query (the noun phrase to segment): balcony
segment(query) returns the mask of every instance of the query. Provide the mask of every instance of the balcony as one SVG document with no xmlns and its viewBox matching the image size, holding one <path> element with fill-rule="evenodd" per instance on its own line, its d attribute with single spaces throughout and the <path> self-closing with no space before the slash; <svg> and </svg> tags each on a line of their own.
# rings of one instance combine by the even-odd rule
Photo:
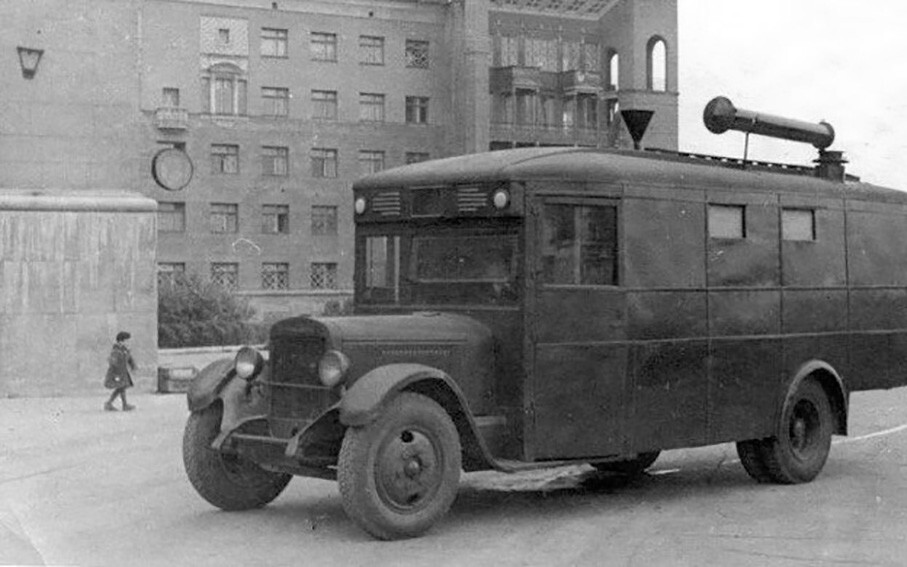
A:
<svg viewBox="0 0 907 567">
<path fill-rule="evenodd" d="M 173 130 L 184 131 L 188 129 L 189 125 L 189 114 L 187 109 L 179 108 L 162 107 L 156 110 L 154 116 L 154 124 L 157 129 L 162 130 Z"/>
<path fill-rule="evenodd" d="M 541 72 L 538 67 L 531 67 L 512 66 L 493 68 L 490 71 L 490 84 L 492 92 L 507 92 L 516 89 L 522 89 L 537 90 L 542 87 Z"/>
<path fill-rule="evenodd" d="M 573 70 L 560 73 L 560 87 L 563 93 L 568 95 L 581 94 L 592 94 L 597 95 L 602 93 L 604 89 L 601 73 L 585 71 Z"/>
</svg>

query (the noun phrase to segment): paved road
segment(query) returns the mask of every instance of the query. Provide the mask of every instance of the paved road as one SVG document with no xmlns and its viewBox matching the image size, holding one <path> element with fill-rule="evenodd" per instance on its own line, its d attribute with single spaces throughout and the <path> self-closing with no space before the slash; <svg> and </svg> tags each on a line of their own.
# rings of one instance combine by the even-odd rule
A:
<svg viewBox="0 0 907 567">
<path fill-rule="evenodd" d="M 260 511 L 227 514 L 211 508 L 194 493 L 183 473 L 179 446 L 186 413 L 184 396 L 140 393 L 132 398 L 140 407 L 135 413 L 103 413 L 99 398 L 0 400 L 0 564 L 151 565 L 331 565 L 358 566 L 403 565 L 617 565 L 753 565 L 807 566 L 814 565 L 906 565 L 907 553 L 907 388 L 883 392 L 859 393 L 852 398 L 851 438 L 837 438 L 827 467 L 814 483 L 797 486 L 756 485 L 744 474 L 731 445 L 665 453 L 648 476 L 626 486 L 597 477 L 585 466 L 511 476 L 489 473 L 467 474 L 451 514 L 424 538 L 399 542 L 379 542 L 371 539 L 345 518 L 334 482 L 296 478 L 272 505 Z"/>
</svg>

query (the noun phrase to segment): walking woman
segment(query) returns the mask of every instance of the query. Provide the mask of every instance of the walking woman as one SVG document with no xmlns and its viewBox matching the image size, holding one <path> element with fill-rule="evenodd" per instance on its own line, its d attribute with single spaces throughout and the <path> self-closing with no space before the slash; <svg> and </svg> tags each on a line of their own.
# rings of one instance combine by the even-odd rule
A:
<svg viewBox="0 0 907 567">
<path fill-rule="evenodd" d="M 134 410 L 135 406 L 127 403 L 126 390 L 134 385 L 131 376 L 131 370 L 135 370 L 136 364 L 125 342 L 132 336 L 128 332 L 122 331 L 116 335 L 116 341 L 108 358 L 109 366 L 106 375 L 104 384 L 106 388 L 114 390 L 104 406 L 105 411 L 117 411 L 112 402 L 119 396 L 122 400 L 122 407 L 124 411 Z"/>
</svg>

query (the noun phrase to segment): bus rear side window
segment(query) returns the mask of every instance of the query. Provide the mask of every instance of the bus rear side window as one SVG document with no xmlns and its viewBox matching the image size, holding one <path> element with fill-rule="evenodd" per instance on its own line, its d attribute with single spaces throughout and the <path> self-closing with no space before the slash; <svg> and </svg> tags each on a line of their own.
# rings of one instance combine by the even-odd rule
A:
<svg viewBox="0 0 907 567">
<path fill-rule="evenodd" d="M 617 206 L 558 204 L 546 204 L 542 218 L 542 240 L 541 244 L 543 283 L 571 285 L 618 285 L 617 238 Z"/>
<path fill-rule="evenodd" d="M 711 238 L 728 239 L 746 239 L 745 211 L 745 207 L 738 205 L 719 205 L 711 204 L 708 208 L 708 219 L 709 235 Z"/>
</svg>

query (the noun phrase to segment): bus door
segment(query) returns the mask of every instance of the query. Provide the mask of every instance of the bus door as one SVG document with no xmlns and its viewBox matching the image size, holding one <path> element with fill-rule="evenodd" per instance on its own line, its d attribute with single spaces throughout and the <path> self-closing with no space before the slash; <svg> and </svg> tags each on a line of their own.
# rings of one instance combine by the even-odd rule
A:
<svg viewBox="0 0 907 567">
<path fill-rule="evenodd" d="M 531 208 L 534 228 L 528 231 L 528 251 L 531 274 L 526 312 L 527 346 L 530 382 L 527 392 L 527 409 L 532 417 L 532 431 L 527 442 L 527 454 L 536 460 L 603 456 L 620 453 L 624 436 L 623 427 L 627 396 L 625 377 L 627 349 L 622 341 L 625 337 L 625 296 L 619 287 L 618 230 L 619 205 L 616 199 L 549 197 Z"/>
</svg>

